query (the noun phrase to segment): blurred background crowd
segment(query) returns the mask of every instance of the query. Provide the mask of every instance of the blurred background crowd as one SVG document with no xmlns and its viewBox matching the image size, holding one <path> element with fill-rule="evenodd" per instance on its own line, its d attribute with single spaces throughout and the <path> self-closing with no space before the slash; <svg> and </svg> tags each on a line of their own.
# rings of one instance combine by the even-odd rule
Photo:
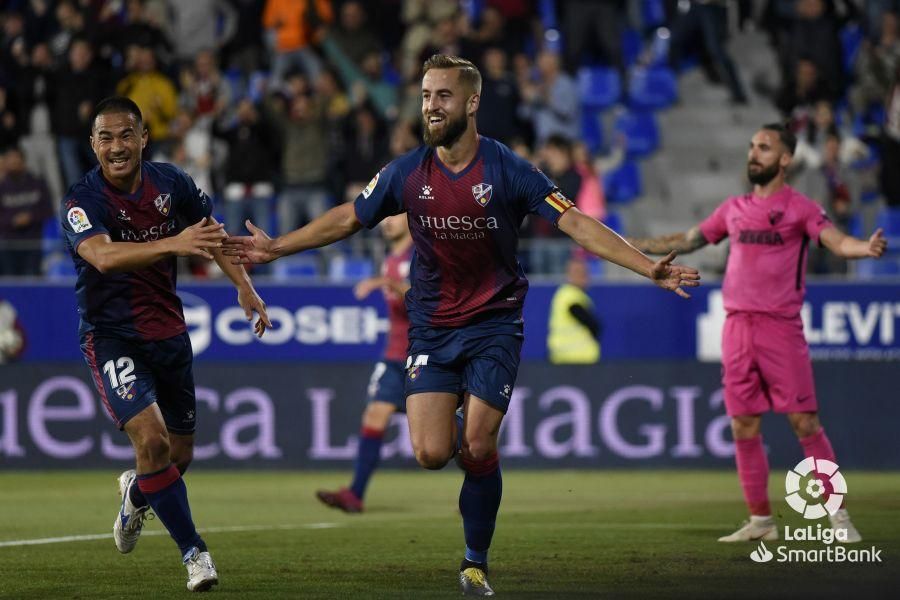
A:
<svg viewBox="0 0 900 600">
<path fill-rule="evenodd" d="M 289 231 L 356 195 L 385 163 L 420 144 L 420 67 L 434 53 L 457 54 L 473 60 L 485 76 L 477 128 L 538 164 L 584 212 L 622 232 L 642 229 L 628 206 L 658 202 L 644 162 L 658 153 L 679 152 L 669 142 L 682 134 L 660 124 L 660 115 L 692 102 L 683 82 L 722 90 L 720 100 L 701 110 L 717 110 L 743 125 L 746 137 L 726 141 L 743 150 L 760 114 L 790 120 L 800 140 L 790 182 L 819 201 L 840 226 L 866 236 L 863 207 L 872 207 L 875 223 L 900 229 L 900 61 L 900 0 L 462 0 L 7 0 L 1 3 L 0 93 L 0 275 L 71 277 L 71 260 L 63 253 L 56 212 L 64 191 L 96 163 L 89 145 L 89 114 L 97 101 L 111 94 L 129 95 L 140 107 L 151 136 L 148 158 L 176 163 L 215 199 L 215 213 L 231 233 L 241 233 L 245 217 L 275 233 Z M 326 253 L 310 253 L 259 273 L 280 278 L 351 279 L 370 275 L 383 252 L 375 234 L 364 234 Z M 531 275 L 561 274 L 571 249 L 550 226 L 530 219 L 523 227 L 522 261 Z M 748 31 L 761 41 L 738 53 L 730 42 Z M 709 149 L 709 129 L 694 127 L 691 147 Z M 206 262 L 184 266 L 196 277 L 216 276 Z M 828 274 L 846 266 L 811 260 L 812 270 Z M 743 162 L 719 165 L 712 156 L 709 170 L 743 171 Z M 766 55 L 763 68 L 748 69 L 754 54 Z M 669 181 L 682 175 L 676 171 L 656 175 Z M 740 188 L 718 190 L 719 200 Z"/>
</svg>

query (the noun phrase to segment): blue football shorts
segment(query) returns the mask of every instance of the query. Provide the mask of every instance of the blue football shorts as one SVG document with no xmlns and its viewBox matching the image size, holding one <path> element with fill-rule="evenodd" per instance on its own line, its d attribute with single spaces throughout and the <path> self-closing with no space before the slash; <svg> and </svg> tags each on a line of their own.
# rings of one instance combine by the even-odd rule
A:
<svg viewBox="0 0 900 600">
<path fill-rule="evenodd" d="M 377 363 L 370 378 L 367 393 L 369 402 L 378 401 L 393 404 L 399 412 L 406 412 L 405 383 L 405 373 L 404 364 L 400 361 L 392 361 L 386 360 Z"/>
<path fill-rule="evenodd" d="M 172 433 L 186 435 L 194 432 L 196 423 L 196 402 L 192 366 L 193 356 L 189 335 L 185 333 L 164 340 L 143 342 L 128 340 L 117 337 L 89 332 L 81 338 L 81 350 L 91 371 L 94 384 L 107 411 L 120 429 L 133 417 L 155 402 L 159 407 L 168 430 Z"/>
<path fill-rule="evenodd" d="M 467 392 L 481 399 L 505 414 L 508 408 L 520 361 L 521 349 L 524 337 L 522 320 L 504 315 L 498 318 L 490 318 L 456 328 L 443 328 L 418 326 L 409 328 L 410 342 L 406 370 L 406 395 L 428 392 L 444 392 L 460 395 Z"/>
</svg>

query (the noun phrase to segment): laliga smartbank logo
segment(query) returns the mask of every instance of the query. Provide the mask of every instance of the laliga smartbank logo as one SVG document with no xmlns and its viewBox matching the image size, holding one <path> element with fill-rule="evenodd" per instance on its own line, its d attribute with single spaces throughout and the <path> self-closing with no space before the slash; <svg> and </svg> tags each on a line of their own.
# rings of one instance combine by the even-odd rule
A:
<svg viewBox="0 0 900 600">
<path fill-rule="evenodd" d="M 838 526 L 826 526 L 819 523 L 803 527 L 784 526 L 784 540 L 795 542 L 820 542 L 825 548 L 790 549 L 785 545 L 774 547 L 774 553 L 760 540 L 758 545 L 750 554 L 751 560 L 757 563 L 777 562 L 832 563 L 882 562 L 881 550 L 874 547 L 862 549 L 849 549 L 842 544 L 849 542 L 847 528 Z M 847 484 L 839 469 L 838 465 L 831 461 L 809 457 L 799 463 L 787 473 L 785 481 L 786 501 L 791 508 L 809 521 L 835 515 L 840 509 L 847 492 Z"/>
</svg>

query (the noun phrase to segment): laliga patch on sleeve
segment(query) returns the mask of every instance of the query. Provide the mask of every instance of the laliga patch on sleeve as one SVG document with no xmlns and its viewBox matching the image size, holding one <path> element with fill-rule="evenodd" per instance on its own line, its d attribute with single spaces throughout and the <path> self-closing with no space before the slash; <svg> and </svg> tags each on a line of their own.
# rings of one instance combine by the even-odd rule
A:
<svg viewBox="0 0 900 600">
<path fill-rule="evenodd" d="M 368 198 L 374 190 L 378 182 L 380 176 L 380 172 L 378 172 L 363 190 L 362 193 L 364 198 Z"/>
<path fill-rule="evenodd" d="M 82 208 L 76 206 L 69 209 L 67 216 L 67 220 L 75 233 L 80 233 L 92 228 L 92 226 L 85 212 Z"/>
</svg>

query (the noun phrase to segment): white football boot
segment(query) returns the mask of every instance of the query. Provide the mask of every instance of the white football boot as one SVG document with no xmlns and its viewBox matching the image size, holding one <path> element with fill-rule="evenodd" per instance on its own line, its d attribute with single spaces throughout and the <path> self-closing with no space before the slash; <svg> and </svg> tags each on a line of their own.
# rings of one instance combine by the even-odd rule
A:
<svg viewBox="0 0 900 600">
<path fill-rule="evenodd" d="M 120 553 L 129 553 L 134 549 L 141 533 L 146 514 L 149 509 L 149 505 L 138 508 L 134 507 L 129 497 L 129 489 L 131 485 L 136 485 L 136 473 L 134 469 L 128 469 L 118 477 L 119 493 L 122 498 L 119 512 L 115 520 L 113 532 L 116 546 Z"/>
<path fill-rule="evenodd" d="M 187 569 L 188 574 L 187 589 L 194 592 L 205 592 L 218 583 L 218 574 L 214 563 L 210 556 L 209 552 L 201 552 L 195 547 L 184 557 L 183 561 Z"/>
<path fill-rule="evenodd" d="M 733 533 L 719 538 L 718 542 L 744 542 L 761 540 L 768 541 L 774 541 L 779 539 L 776 521 L 771 516 L 763 518 L 752 517 L 749 521 L 745 522 L 743 526 Z"/>
<path fill-rule="evenodd" d="M 835 540 L 844 543 L 857 543 L 862 541 L 862 537 L 852 523 L 846 509 L 839 509 L 832 515 L 828 516 L 835 534 Z M 838 531 L 845 531 L 846 535 Z"/>
</svg>

